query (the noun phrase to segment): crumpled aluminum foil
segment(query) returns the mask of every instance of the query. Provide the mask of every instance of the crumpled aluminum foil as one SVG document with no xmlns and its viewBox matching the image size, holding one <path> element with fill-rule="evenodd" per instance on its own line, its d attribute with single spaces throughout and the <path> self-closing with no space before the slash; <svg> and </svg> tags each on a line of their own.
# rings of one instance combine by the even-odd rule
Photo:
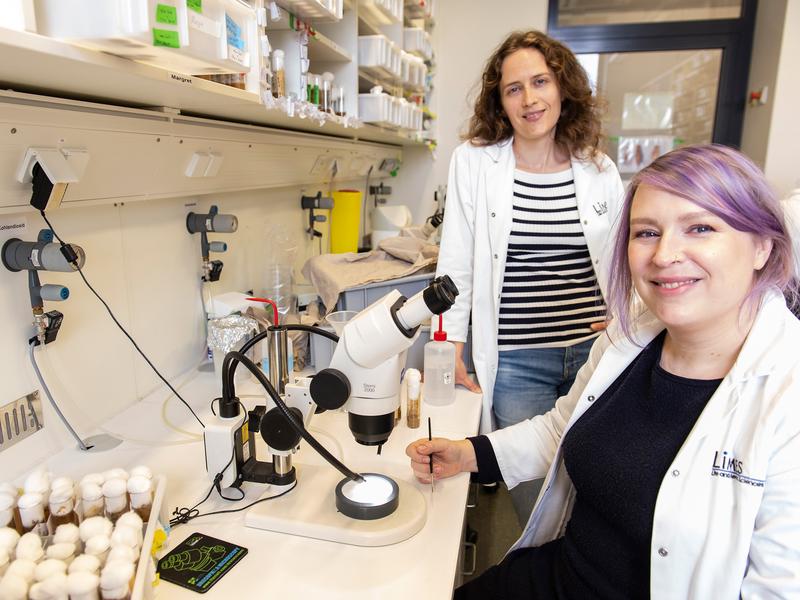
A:
<svg viewBox="0 0 800 600">
<path fill-rule="evenodd" d="M 251 318 L 239 315 L 232 315 L 221 318 L 208 320 L 208 334 L 207 341 L 208 345 L 212 350 L 227 353 L 240 347 L 242 342 L 251 334 L 257 331 L 258 326 L 256 321 Z"/>
</svg>

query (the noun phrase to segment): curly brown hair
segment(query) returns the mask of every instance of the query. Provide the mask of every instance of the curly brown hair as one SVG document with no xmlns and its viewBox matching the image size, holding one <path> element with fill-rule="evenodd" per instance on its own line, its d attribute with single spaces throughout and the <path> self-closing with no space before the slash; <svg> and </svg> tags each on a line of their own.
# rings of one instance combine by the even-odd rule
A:
<svg viewBox="0 0 800 600">
<path fill-rule="evenodd" d="M 520 49 L 529 48 L 537 50 L 542 53 L 548 66 L 555 76 L 562 101 L 562 111 L 556 127 L 555 139 L 571 156 L 594 159 L 599 152 L 601 139 L 601 103 L 592 91 L 587 73 L 569 48 L 541 32 L 540 31 L 512 32 L 488 59 L 482 77 L 481 90 L 475 102 L 474 113 L 470 120 L 468 132 L 462 138 L 480 146 L 488 146 L 510 138 L 513 133 L 511 124 L 502 107 L 499 88 L 502 74 L 502 66 L 506 57 Z"/>
</svg>

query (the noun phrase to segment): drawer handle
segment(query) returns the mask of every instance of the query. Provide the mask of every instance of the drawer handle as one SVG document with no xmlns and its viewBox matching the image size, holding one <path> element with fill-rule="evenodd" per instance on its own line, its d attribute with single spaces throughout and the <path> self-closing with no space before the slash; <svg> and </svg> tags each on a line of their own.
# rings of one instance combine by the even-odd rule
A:
<svg viewBox="0 0 800 600">
<path fill-rule="evenodd" d="M 462 576 L 473 576 L 476 570 L 477 554 L 477 547 L 476 543 L 464 541 L 464 545 L 465 563 L 466 563 L 467 550 L 470 549 L 471 551 L 471 566 L 468 570 L 466 569 L 462 569 Z"/>
</svg>

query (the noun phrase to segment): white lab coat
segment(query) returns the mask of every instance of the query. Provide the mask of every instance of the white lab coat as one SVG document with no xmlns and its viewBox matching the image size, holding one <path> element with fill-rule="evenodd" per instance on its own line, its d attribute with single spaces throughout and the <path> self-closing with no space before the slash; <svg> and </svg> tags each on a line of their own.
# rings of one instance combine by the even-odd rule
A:
<svg viewBox="0 0 800 600">
<path fill-rule="evenodd" d="M 733 367 L 708 402 L 662 480 L 655 507 L 650 556 L 650 590 L 652 599 L 683 599 L 790 598 L 800 598 L 800 352 L 800 323 L 787 308 L 780 292 L 771 290 L 762 302 L 758 315 Z M 595 343 L 585 366 L 579 371 L 574 386 L 547 414 L 489 434 L 504 480 L 509 486 L 547 474 L 540 496 L 521 537 L 512 548 L 538 546 L 562 536 L 576 495 L 563 463 L 561 440 L 571 426 L 639 354 L 642 349 L 621 337 L 614 323 Z M 642 347 L 663 330 L 663 325 L 646 312 L 637 326 Z M 734 479 L 715 471 L 714 467 L 732 466 Z M 722 464 L 722 453 L 735 462 Z"/>
<path fill-rule="evenodd" d="M 472 355 L 477 377 L 483 392 L 481 432 L 492 431 L 492 395 L 498 363 L 497 337 L 500 295 L 503 281 L 507 248 L 512 225 L 515 158 L 512 149 L 512 139 L 490 146 L 478 147 L 466 142 L 457 147 L 451 159 L 446 203 L 437 275 L 448 274 L 453 280 L 460 292 L 453 307 L 443 315 L 444 328 L 451 341 L 466 341 L 470 314 L 472 310 Z M 621 207 L 624 191 L 617 169 L 611 160 L 603 154 L 599 170 L 592 161 L 571 159 L 578 209 L 584 234 L 601 290 L 606 295 L 612 234 Z"/>
</svg>

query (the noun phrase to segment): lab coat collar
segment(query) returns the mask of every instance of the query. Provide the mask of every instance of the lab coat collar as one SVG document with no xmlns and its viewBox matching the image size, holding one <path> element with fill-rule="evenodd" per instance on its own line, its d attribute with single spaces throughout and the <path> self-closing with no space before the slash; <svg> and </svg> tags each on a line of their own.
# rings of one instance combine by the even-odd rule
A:
<svg viewBox="0 0 800 600">
<path fill-rule="evenodd" d="M 761 301 L 755 320 L 729 375 L 733 381 L 738 382 L 754 377 L 760 377 L 768 374 L 789 358 L 775 349 L 783 347 L 775 341 L 791 334 L 787 330 L 787 317 L 794 320 L 787 307 L 782 293 L 776 287 L 767 291 Z"/>
<path fill-rule="evenodd" d="M 783 358 L 779 352 L 774 351 L 775 340 L 785 336 L 785 316 L 789 314 L 783 296 L 776 287 L 767 291 L 761 301 L 753 324 L 735 362 L 725 377 L 735 383 L 770 373 Z M 644 311 L 634 322 L 634 343 L 627 339 L 614 327 L 608 329 L 612 339 L 612 344 L 608 351 L 613 354 L 625 355 L 631 353 L 637 354 L 665 328 L 664 324 L 649 311 Z"/>
<path fill-rule="evenodd" d="M 787 346 L 776 341 L 792 333 L 787 331 L 788 317 L 793 317 L 786 307 L 783 296 L 778 289 L 770 289 L 763 297 L 753 324 L 734 364 L 710 399 L 692 431 L 694 439 L 702 439 L 708 433 L 715 430 L 717 424 L 735 409 L 740 399 L 741 386 L 746 380 L 767 375 L 782 363 L 791 359 L 776 349 Z M 633 358 L 664 329 L 664 324 L 647 310 L 635 321 L 635 342 L 627 340 L 616 327 L 609 327 L 612 343 L 604 354 L 596 372 L 603 373 L 603 363 L 619 368 L 607 368 L 607 381 L 603 382 L 606 388 Z"/>
<path fill-rule="evenodd" d="M 494 163 L 499 163 L 504 154 L 512 152 L 513 142 L 513 135 L 507 139 L 487 146 L 483 146 L 483 150 L 490 158 Z"/>
</svg>

